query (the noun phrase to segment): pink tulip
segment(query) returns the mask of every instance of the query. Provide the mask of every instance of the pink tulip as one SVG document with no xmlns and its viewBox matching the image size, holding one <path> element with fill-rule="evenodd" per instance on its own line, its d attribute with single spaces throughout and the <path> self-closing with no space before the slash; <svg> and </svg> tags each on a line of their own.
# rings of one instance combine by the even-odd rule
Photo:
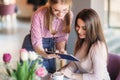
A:
<svg viewBox="0 0 120 80">
<path fill-rule="evenodd" d="M 10 53 L 4 53 L 3 57 L 3 61 L 6 63 L 9 63 L 11 59 L 11 57 Z"/>
<path fill-rule="evenodd" d="M 44 68 L 45 67 L 41 67 L 36 70 L 36 75 L 40 77 L 44 77 L 46 74 L 46 72 Z"/>
<path fill-rule="evenodd" d="M 26 52 L 28 51 L 24 48 L 23 47 L 20 51 L 20 53 L 22 52 Z"/>
</svg>

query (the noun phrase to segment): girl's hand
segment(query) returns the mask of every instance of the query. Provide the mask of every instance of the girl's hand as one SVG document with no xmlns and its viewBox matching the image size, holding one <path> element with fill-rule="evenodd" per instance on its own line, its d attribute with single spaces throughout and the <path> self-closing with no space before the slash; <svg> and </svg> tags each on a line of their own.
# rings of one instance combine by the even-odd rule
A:
<svg viewBox="0 0 120 80">
<path fill-rule="evenodd" d="M 59 52 L 63 54 L 67 54 L 67 51 L 65 50 L 60 50 Z"/>
<path fill-rule="evenodd" d="M 60 56 L 56 54 L 47 54 L 46 58 L 49 59 L 56 58 L 60 58 Z"/>
<path fill-rule="evenodd" d="M 48 54 L 46 52 L 46 56 L 43 58 L 49 59 L 56 58 L 60 58 L 60 56 L 54 53 Z M 46 48 L 44 51 L 48 51 Z"/>
</svg>

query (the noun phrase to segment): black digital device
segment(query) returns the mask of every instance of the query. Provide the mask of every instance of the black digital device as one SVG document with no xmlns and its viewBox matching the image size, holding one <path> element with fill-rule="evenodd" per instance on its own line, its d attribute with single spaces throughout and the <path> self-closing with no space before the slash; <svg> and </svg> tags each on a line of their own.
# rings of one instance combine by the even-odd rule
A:
<svg viewBox="0 0 120 80">
<path fill-rule="evenodd" d="M 47 54 L 49 54 L 53 53 L 58 55 L 63 59 L 69 60 L 72 61 L 80 61 L 80 60 L 76 58 L 76 57 L 72 55 L 59 53 L 50 51 L 46 51 Z"/>
</svg>

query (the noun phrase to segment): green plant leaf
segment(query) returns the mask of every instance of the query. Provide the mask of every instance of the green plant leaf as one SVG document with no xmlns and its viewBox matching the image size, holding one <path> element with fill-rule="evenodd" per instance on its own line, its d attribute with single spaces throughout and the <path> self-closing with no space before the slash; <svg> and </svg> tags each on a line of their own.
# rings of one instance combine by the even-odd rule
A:
<svg viewBox="0 0 120 80">
<path fill-rule="evenodd" d="M 40 61 L 40 59 L 36 59 L 35 61 L 30 61 L 28 64 L 28 61 L 24 61 L 21 63 L 18 62 L 17 65 L 17 69 L 13 71 L 12 76 L 13 77 L 17 80 L 34 80 L 35 78 L 36 64 L 37 66 L 38 61 Z"/>
<path fill-rule="evenodd" d="M 35 77 L 34 73 L 35 75 L 36 65 L 39 60 L 40 59 L 36 59 L 36 60 L 32 62 L 31 60 L 30 64 L 31 64 L 29 69 L 28 80 L 34 80 L 34 75 Z"/>
<path fill-rule="evenodd" d="M 16 80 L 17 80 L 16 70 L 13 70 L 12 74 L 10 75 Z"/>
<path fill-rule="evenodd" d="M 26 80 L 27 75 L 26 77 L 26 71 L 27 61 L 24 61 L 22 64 L 20 63 L 17 64 L 17 68 L 16 73 L 17 80 Z"/>
</svg>

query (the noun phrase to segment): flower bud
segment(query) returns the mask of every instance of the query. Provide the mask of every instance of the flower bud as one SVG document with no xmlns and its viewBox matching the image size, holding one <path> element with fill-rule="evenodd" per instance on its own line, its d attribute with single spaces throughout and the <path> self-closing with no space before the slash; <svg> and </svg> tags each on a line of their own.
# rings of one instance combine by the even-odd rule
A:
<svg viewBox="0 0 120 80">
<path fill-rule="evenodd" d="M 11 57 L 10 53 L 4 53 L 3 57 L 3 61 L 6 63 L 9 63 L 11 59 Z"/>
<path fill-rule="evenodd" d="M 46 71 L 45 67 L 41 67 L 36 70 L 36 75 L 40 77 L 43 77 L 47 75 L 47 71 Z"/>
<path fill-rule="evenodd" d="M 38 58 L 38 54 L 33 51 L 29 51 L 29 59 L 32 60 L 36 60 Z"/>
<path fill-rule="evenodd" d="M 27 61 L 28 59 L 28 53 L 26 49 L 21 49 L 20 52 L 20 56 L 22 61 Z"/>
</svg>

